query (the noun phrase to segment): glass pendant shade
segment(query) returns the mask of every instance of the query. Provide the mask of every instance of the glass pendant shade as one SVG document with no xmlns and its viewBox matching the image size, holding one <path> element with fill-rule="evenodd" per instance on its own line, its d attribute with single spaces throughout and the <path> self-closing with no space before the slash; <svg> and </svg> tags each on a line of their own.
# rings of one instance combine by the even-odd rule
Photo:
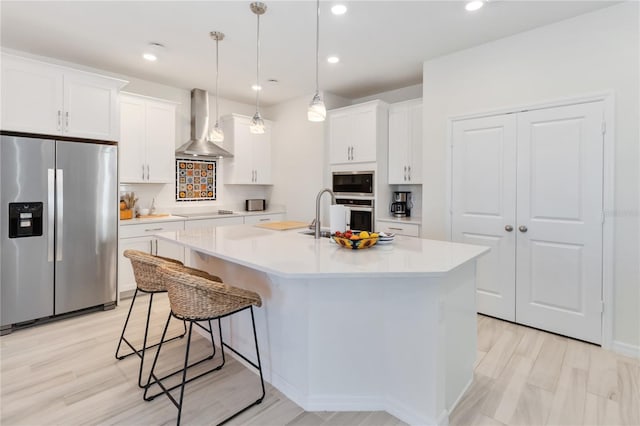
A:
<svg viewBox="0 0 640 426">
<path fill-rule="evenodd" d="M 258 111 L 257 110 L 255 114 L 253 117 L 249 126 L 249 129 L 252 134 L 264 134 L 265 132 L 265 125 L 263 120 Z"/>
<path fill-rule="evenodd" d="M 209 135 L 209 139 L 214 142 L 223 142 L 224 140 L 224 133 L 220 126 L 219 125 L 217 121 L 215 125 L 211 130 Z"/>
<path fill-rule="evenodd" d="M 320 99 L 319 93 L 316 93 L 313 98 L 309 105 L 308 110 L 308 120 L 314 122 L 321 122 L 325 120 L 326 116 L 326 110 L 325 105 L 321 98 Z"/>
</svg>

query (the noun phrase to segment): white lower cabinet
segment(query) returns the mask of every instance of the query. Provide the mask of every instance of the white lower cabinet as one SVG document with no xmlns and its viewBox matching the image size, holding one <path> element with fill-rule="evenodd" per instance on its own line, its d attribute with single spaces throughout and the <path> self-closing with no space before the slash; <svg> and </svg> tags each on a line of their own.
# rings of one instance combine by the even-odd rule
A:
<svg viewBox="0 0 640 426">
<path fill-rule="evenodd" d="M 179 230 L 184 229 L 185 221 L 178 221 L 174 222 L 168 222 L 130 225 L 120 226 L 119 250 L 118 267 L 118 292 L 121 293 L 125 291 L 135 290 L 136 284 L 130 260 L 124 256 L 124 251 L 130 249 L 137 250 L 153 254 L 178 260 L 184 263 L 184 247 L 154 238 L 155 233 Z"/>
<path fill-rule="evenodd" d="M 284 214 L 263 214 L 259 215 L 252 215 L 244 217 L 244 224 L 258 224 L 263 223 L 283 221 L 284 219 Z"/>
<path fill-rule="evenodd" d="M 420 237 L 420 224 L 402 223 L 391 221 L 377 220 L 377 229 L 379 232 L 392 233 L 400 235 L 415 237 Z"/>
</svg>

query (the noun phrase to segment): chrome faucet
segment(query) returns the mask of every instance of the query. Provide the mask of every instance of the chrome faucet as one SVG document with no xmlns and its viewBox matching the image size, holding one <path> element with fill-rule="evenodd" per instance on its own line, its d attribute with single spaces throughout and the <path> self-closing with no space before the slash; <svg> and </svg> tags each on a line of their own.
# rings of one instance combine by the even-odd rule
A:
<svg viewBox="0 0 640 426">
<path fill-rule="evenodd" d="M 319 239 L 320 237 L 321 224 L 320 223 L 320 203 L 322 195 L 327 191 L 331 196 L 332 204 L 336 204 L 336 200 L 335 195 L 332 190 L 326 188 L 321 190 L 318 194 L 316 198 L 316 216 L 314 221 L 315 225 L 315 239 Z"/>
</svg>

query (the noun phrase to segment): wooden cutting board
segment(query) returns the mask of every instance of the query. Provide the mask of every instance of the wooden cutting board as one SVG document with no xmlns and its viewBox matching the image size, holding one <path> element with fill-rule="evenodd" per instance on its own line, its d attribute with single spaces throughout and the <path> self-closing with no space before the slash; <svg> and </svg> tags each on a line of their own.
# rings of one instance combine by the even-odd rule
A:
<svg viewBox="0 0 640 426">
<path fill-rule="evenodd" d="M 256 224 L 255 226 L 262 228 L 276 230 L 285 230 L 305 228 L 308 227 L 309 224 L 305 222 L 293 221 L 283 221 L 279 222 L 273 222 Z"/>
</svg>

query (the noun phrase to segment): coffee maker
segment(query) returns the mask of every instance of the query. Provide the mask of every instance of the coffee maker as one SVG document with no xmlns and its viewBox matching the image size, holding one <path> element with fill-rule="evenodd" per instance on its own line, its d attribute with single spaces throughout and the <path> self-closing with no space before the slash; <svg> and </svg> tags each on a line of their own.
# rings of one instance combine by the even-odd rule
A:
<svg viewBox="0 0 640 426">
<path fill-rule="evenodd" d="M 396 217 L 410 217 L 410 212 L 412 207 L 411 192 L 407 191 L 397 191 L 393 193 L 391 208 L 391 213 Z"/>
</svg>

